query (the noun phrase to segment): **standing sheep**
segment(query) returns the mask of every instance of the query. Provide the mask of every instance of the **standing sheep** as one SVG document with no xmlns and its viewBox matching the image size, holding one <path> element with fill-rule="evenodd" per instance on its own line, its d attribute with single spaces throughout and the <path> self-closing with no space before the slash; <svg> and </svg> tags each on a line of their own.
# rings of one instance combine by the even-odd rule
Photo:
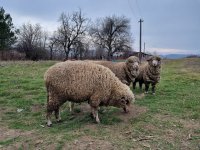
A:
<svg viewBox="0 0 200 150">
<path fill-rule="evenodd" d="M 59 110 L 60 106 L 68 100 L 69 101 L 77 103 L 81 102 L 86 101 L 90 104 L 93 116 L 96 120 L 97 123 L 99 123 L 98 112 L 98 108 L 100 105 L 109 106 L 113 106 L 123 108 L 125 112 L 128 112 L 128 107 L 134 98 L 133 94 L 128 86 L 120 82 L 120 80 L 107 68 L 93 63 L 80 61 L 68 61 L 64 62 L 58 63 L 51 67 L 47 70 L 44 76 L 45 83 L 47 90 L 47 125 L 49 126 L 53 125 L 50 118 L 53 111 L 55 112 L 55 116 L 58 122 L 62 119 L 60 117 Z"/>
<path fill-rule="evenodd" d="M 139 75 L 139 61 L 138 57 L 134 56 L 132 56 L 128 58 L 127 57 L 126 62 L 120 62 L 116 63 L 108 61 L 93 61 L 94 63 L 102 65 L 108 68 L 119 78 L 121 82 L 129 86 L 132 83 L 130 82 L 134 82 L 136 77 Z"/>
<path fill-rule="evenodd" d="M 148 93 L 149 86 L 151 83 L 152 89 L 152 93 L 155 94 L 155 87 L 158 82 L 159 82 L 160 78 L 161 62 L 161 58 L 157 56 L 151 56 L 148 60 L 147 59 L 148 63 L 142 64 L 139 69 L 139 74 L 135 81 L 134 83 L 133 81 L 133 89 L 135 89 L 136 83 L 139 82 L 140 89 L 142 89 L 142 85 L 144 82 L 145 86 L 145 93 Z"/>
</svg>

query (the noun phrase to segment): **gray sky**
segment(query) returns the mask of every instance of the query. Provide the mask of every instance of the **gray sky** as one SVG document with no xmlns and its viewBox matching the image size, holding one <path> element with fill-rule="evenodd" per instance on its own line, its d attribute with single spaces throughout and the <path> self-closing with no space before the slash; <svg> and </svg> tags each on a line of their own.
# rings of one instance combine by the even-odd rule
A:
<svg viewBox="0 0 200 150">
<path fill-rule="evenodd" d="M 49 31 L 55 31 L 58 25 L 58 18 L 62 12 L 69 13 L 76 11 L 80 8 L 87 18 L 91 18 L 93 21 L 100 17 L 109 16 L 114 14 L 119 15 L 124 15 L 131 19 L 131 30 L 133 35 L 134 41 L 134 49 L 138 51 L 139 43 L 139 24 L 138 22 L 141 17 L 144 20 L 143 25 L 143 40 L 146 44 L 146 51 L 152 52 L 156 52 L 159 54 L 180 53 L 183 54 L 200 54 L 200 0 L 0 0 L 0 5 L 5 9 L 6 13 L 10 13 L 13 20 L 14 25 L 19 26 L 23 24 L 28 22 L 33 23 L 40 23 L 45 29 Z"/>
</svg>

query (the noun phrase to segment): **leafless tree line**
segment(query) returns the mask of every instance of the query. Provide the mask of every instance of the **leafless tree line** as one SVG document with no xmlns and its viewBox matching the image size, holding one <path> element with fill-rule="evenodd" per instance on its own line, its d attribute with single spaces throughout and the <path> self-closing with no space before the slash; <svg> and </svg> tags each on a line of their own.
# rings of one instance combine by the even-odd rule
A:
<svg viewBox="0 0 200 150">
<path fill-rule="evenodd" d="M 42 27 L 38 24 L 33 25 L 29 23 L 23 24 L 20 28 L 18 34 L 18 41 L 16 45 L 18 50 L 25 53 L 27 59 L 35 60 L 42 59 L 54 59 L 59 56 L 64 55 L 65 60 L 70 58 L 77 59 L 83 59 L 93 57 L 100 59 L 104 58 L 110 60 L 116 52 L 126 52 L 131 50 L 132 38 L 130 32 L 130 20 L 123 16 L 119 17 L 114 15 L 109 17 L 100 18 L 93 22 L 91 20 L 84 16 L 81 10 L 74 12 L 70 14 L 62 13 L 59 18 L 59 22 L 60 24 L 56 31 L 51 35 L 44 31 Z"/>
</svg>

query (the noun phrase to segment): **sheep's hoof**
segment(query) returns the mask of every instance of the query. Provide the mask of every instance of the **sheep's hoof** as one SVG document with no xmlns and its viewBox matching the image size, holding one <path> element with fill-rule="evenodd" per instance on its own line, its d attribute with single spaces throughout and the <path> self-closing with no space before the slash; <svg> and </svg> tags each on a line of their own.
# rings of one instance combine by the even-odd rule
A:
<svg viewBox="0 0 200 150">
<path fill-rule="evenodd" d="M 47 123 L 47 127 L 52 127 L 52 123 L 50 124 Z"/>
<path fill-rule="evenodd" d="M 57 120 L 57 123 L 61 123 L 62 122 L 61 118 L 60 120 Z"/>
<path fill-rule="evenodd" d="M 48 127 L 52 127 L 52 124 L 48 125 L 46 126 Z"/>
<path fill-rule="evenodd" d="M 96 123 L 99 124 L 100 124 L 100 120 L 98 119 L 96 119 Z"/>
</svg>

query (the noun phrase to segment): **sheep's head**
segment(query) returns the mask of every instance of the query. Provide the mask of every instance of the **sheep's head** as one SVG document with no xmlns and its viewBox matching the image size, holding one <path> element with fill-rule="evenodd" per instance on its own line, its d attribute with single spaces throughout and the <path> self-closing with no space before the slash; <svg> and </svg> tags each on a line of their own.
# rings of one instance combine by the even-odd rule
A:
<svg viewBox="0 0 200 150">
<path fill-rule="evenodd" d="M 127 58 L 126 63 L 126 67 L 127 65 L 128 70 L 133 77 L 137 77 L 139 74 L 139 61 L 138 57 L 134 56 L 130 56 L 132 57 Z"/>
<path fill-rule="evenodd" d="M 121 90 L 119 89 L 114 92 L 111 99 L 110 100 L 110 104 L 108 104 L 116 107 L 121 108 L 125 111 L 124 112 L 128 113 L 129 111 L 129 109 L 131 102 L 135 100 L 134 94 L 132 92 L 128 86 L 126 87 L 128 88 Z"/>
<path fill-rule="evenodd" d="M 147 60 L 150 66 L 156 67 L 160 67 L 161 65 L 161 58 L 158 56 L 152 56 L 148 59 Z"/>
</svg>

